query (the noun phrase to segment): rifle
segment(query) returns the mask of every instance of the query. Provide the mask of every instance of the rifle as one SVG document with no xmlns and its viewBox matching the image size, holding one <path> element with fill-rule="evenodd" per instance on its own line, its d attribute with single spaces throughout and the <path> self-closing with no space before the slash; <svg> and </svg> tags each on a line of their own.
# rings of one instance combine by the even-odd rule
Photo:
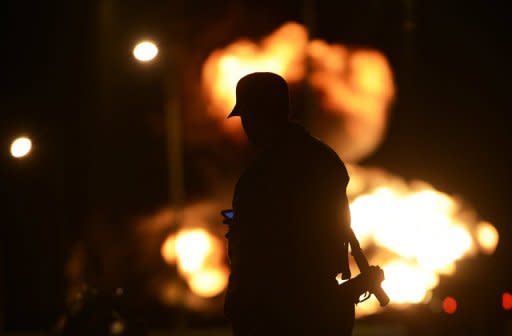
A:
<svg viewBox="0 0 512 336">
<path fill-rule="evenodd" d="M 349 242 L 351 249 L 351 253 L 355 260 L 361 273 L 363 273 L 369 270 L 370 266 L 367 259 L 364 254 L 356 237 L 352 229 L 349 227 Z M 388 296 L 379 284 L 370 290 L 376 297 L 382 307 L 386 306 L 390 300 Z"/>
<path fill-rule="evenodd" d="M 370 266 L 367 259 L 363 253 L 359 243 L 352 229 L 349 227 L 348 233 L 349 235 L 349 243 L 351 247 L 352 254 L 361 273 L 367 272 Z M 379 285 L 374 288 L 370 291 L 375 295 L 379 302 L 381 306 L 386 306 L 390 300 L 388 296 L 384 291 L 380 285 Z M 234 212 L 231 208 L 226 210 L 222 210 L 221 213 L 224 218 L 223 223 L 228 224 L 233 220 Z"/>
</svg>

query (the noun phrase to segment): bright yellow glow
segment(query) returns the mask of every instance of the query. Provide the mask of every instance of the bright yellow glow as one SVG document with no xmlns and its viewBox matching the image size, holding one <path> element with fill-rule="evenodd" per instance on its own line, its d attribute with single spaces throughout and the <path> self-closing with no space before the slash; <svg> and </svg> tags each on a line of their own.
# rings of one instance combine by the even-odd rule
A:
<svg viewBox="0 0 512 336">
<path fill-rule="evenodd" d="M 142 62 L 147 62 L 151 61 L 157 56 L 159 51 L 158 48 L 154 42 L 150 41 L 142 41 L 135 46 L 133 50 L 133 56 L 138 60 Z"/>
<path fill-rule="evenodd" d="M 412 259 L 422 268 L 436 272 L 447 267 L 468 252 L 472 246 L 471 236 L 465 227 L 454 218 L 455 202 L 446 195 L 434 190 L 422 190 L 414 192 L 402 193 L 389 187 L 379 187 L 374 191 L 356 198 L 351 204 L 352 218 L 352 227 L 365 246 L 371 240 L 378 245 L 404 258 Z"/>
<path fill-rule="evenodd" d="M 381 253 L 391 253 L 389 257 L 384 257 L 379 261 L 383 266 L 386 279 L 382 284 L 393 303 L 401 304 L 422 302 L 432 288 L 436 286 L 439 280 L 439 274 L 451 274 L 454 270 L 454 262 L 470 251 L 473 242 L 467 229 L 456 217 L 457 203 L 447 195 L 425 186 L 417 190 L 401 190 L 390 185 L 376 188 L 375 190 L 355 198 L 351 204 L 352 226 L 364 247 L 372 243 L 378 245 Z M 371 305 L 371 309 L 377 308 Z"/>
<path fill-rule="evenodd" d="M 192 291 L 199 296 L 207 298 L 213 297 L 220 294 L 227 286 L 228 278 L 228 271 L 223 268 L 219 268 L 215 269 L 206 269 L 198 272 L 193 275 L 188 283 Z"/>
<path fill-rule="evenodd" d="M 499 236 L 498 232 L 495 227 L 491 224 L 487 222 L 481 222 L 476 229 L 476 233 L 478 241 L 480 245 L 484 252 L 488 254 L 492 254 L 495 250 L 497 246 L 499 240 Z"/>
<path fill-rule="evenodd" d="M 490 223 L 476 221 L 475 216 L 467 216 L 467 210 L 455 199 L 423 182 L 408 183 L 401 178 L 387 174 L 376 169 L 367 169 L 349 165 L 349 170 L 354 186 L 348 188 L 353 229 L 363 248 L 374 245 L 378 246 L 370 260 L 370 264 L 381 265 L 385 273 L 385 280 L 382 285 L 391 299 L 391 304 L 400 304 L 403 308 L 412 303 L 425 302 L 438 282 L 440 275 L 452 275 L 456 270 L 456 261 L 474 252 L 479 247 L 486 253 L 494 252 L 498 239 L 498 233 Z M 358 306 L 356 312 L 358 316 L 372 314 L 380 309 L 376 300 L 372 299 Z M 470 232 L 474 232 L 478 241 L 474 241 Z"/>
<path fill-rule="evenodd" d="M 410 183 L 380 170 L 347 165 L 353 186 L 348 189 L 353 229 L 360 240 L 362 248 L 372 248 L 369 260 L 370 264 L 379 265 L 384 269 L 386 279 L 382 284 L 395 308 L 405 308 L 410 304 L 428 302 L 434 288 L 438 283 L 441 275 L 452 275 L 456 270 L 456 261 L 480 250 L 489 252 L 491 247 L 495 248 L 498 238 L 497 232 L 490 223 L 480 221 L 463 203 L 423 182 L 417 181 Z M 205 229 L 207 221 L 199 215 L 201 207 L 191 207 L 183 212 L 185 227 L 170 235 L 161 246 L 161 254 L 166 262 L 177 267 L 178 273 L 195 295 L 206 298 L 218 295 L 226 288 L 228 276 L 224 243 L 217 235 Z M 356 316 L 372 314 L 382 309 L 374 297 L 357 306 Z M 157 227 L 161 229 L 162 221 L 168 222 L 171 217 L 163 212 L 155 217 Z M 182 295 L 180 287 L 164 295 L 167 300 L 177 300 L 176 295 Z M 356 266 L 351 259 L 351 267 L 355 274 Z"/>
<path fill-rule="evenodd" d="M 421 303 L 427 296 L 429 289 L 434 287 L 438 284 L 439 278 L 435 273 L 420 268 L 415 265 L 411 265 L 398 261 L 383 266 L 386 279 L 383 281 L 382 286 L 394 303 Z"/>
<path fill-rule="evenodd" d="M 211 252 L 212 246 L 211 238 L 207 231 L 200 229 L 196 229 L 188 231 L 181 231 L 176 238 L 176 252 L 178 256 L 178 266 L 183 273 L 193 273 L 199 271 L 203 266 L 208 256 Z"/>
<path fill-rule="evenodd" d="M 161 247 L 161 255 L 166 262 L 171 265 L 177 265 L 179 273 L 187 283 L 192 292 L 198 296 L 207 298 L 215 296 L 219 294 L 226 288 L 229 274 L 224 263 L 224 247 L 218 239 L 206 230 L 202 228 L 195 228 L 193 229 L 183 229 L 174 234 L 169 235 Z M 167 302 L 169 298 L 167 292 L 164 298 Z"/>
<path fill-rule="evenodd" d="M 26 137 L 19 137 L 12 142 L 10 149 L 11 155 L 16 158 L 21 158 L 29 154 L 32 148 L 32 143 L 30 139 Z"/>
<path fill-rule="evenodd" d="M 176 237 L 173 235 L 169 235 L 166 239 L 161 247 L 161 254 L 164 259 L 168 264 L 172 264 L 176 263 L 177 254 L 176 253 Z"/>
<path fill-rule="evenodd" d="M 202 82 L 208 103 L 207 113 L 228 133 L 236 136 L 244 133 L 237 118 L 225 119 L 235 102 L 235 89 L 237 81 L 246 74 L 256 71 L 271 71 L 280 74 L 290 83 L 306 80 L 319 95 L 324 112 L 340 119 L 344 127 L 336 133 L 322 134 L 348 143 L 343 159 L 357 160 L 376 148 L 382 139 L 386 126 L 388 110 L 395 94 L 393 74 L 386 57 L 378 51 L 352 48 L 319 40 L 309 40 L 304 26 L 288 22 L 259 42 L 240 40 L 210 54 L 203 65 Z M 454 198 L 433 188 L 425 183 L 409 183 L 398 177 L 358 168 L 350 171 L 351 183 L 348 190 L 351 201 L 352 226 L 363 248 L 378 246 L 371 255 L 370 264 L 382 265 L 386 274 L 385 287 L 393 303 L 404 307 L 411 303 L 424 302 L 433 288 L 437 285 L 440 275 L 450 275 L 456 271 L 456 261 L 475 252 L 479 248 L 485 251 L 494 250 L 498 237 L 488 227 L 481 232 L 475 231 L 477 220 L 465 215 L 461 204 Z M 201 255 L 210 255 L 197 258 L 198 267 L 192 267 L 193 271 L 181 270 L 181 275 L 186 278 L 191 290 L 198 287 L 190 285 L 194 276 L 210 268 L 211 254 L 219 253 L 218 245 L 211 239 L 212 247 Z M 357 313 L 361 315 L 374 313 L 380 306 L 373 298 L 357 307 Z M 178 253 L 178 265 L 184 263 Z M 305 78 L 307 63 L 309 77 Z M 213 267 L 222 267 L 216 262 Z"/>
</svg>

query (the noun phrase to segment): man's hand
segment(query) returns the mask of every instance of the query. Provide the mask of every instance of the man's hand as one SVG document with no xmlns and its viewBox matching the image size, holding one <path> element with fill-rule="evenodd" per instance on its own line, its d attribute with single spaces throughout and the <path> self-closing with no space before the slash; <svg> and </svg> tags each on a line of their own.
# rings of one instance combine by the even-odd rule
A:
<svg viewBox="0 0 512 336">
<path fill-rule="evenodd" d="M 384 279 L 384 273 L 382 269 L 378 266 L 370 266 L 367 271 L 360 274 L 346 282 L 341 285 L 342 292 L 353 300 L 354 304 L 355 303 L 359 302 L 359 297 L 366 292 L 373 292 L 373 289 L 377 288 Z"/>
<path fill-rule="evenodd" d="M 361 274 L 362 280 L 367 290 L 371 292 L 373 288 L 374 288 L 380 285 L 380 284 L 384 279 L 384 273 L 382 269 L 378 266 L 370 266 L 368 270 Z"/>
</svg>

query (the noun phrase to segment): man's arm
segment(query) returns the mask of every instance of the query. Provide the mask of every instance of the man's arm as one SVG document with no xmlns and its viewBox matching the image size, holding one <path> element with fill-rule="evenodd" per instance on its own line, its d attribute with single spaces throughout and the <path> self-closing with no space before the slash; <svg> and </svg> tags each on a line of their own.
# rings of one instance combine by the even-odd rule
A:
<svg viewBox="0 0 512 336">
<path fill-rule="evenodd" d="M 366 292 L 370 291 L 383 281 L 384 274 L 381 268 L 377 266 L 370 266 L 367 272 L 362 273 L 355 277 L 341 284 L 340 287 L 341 292 L 344 297 L 355 303 L 359 302 L 359 298 Z"/>
<path fill-rule="evenodd" d="M 343 164 L 342 177 L 345 177 L 347 182 L 344 186 L 342 196 L 342 210 L 340 213 L 339 224 L 342 226 L 345 243 L 343 252 L 347 259 L 346 263 L 344 262 L 342 266 L 342 279 L 349 279 L 340 286 L 344 296 L 349 298 L 352 302 L 356 303 L 359 302 L 359 298 L 366 292 L 378 287 L 384 278 L 384 274 L 381 268 L 377 266 L 369 266 L 364 255 L 362 255 L 359 245 L 351 227 L 351 217 L 348 198 L 346 194 L 346 188 L 349 178 L 346 169 Z M 357 253 L 367 262 L 364 271 L 354 278 L 350 279 L 351 276 L 348 260 L 348 243 L 350 242 L 352 253 L 354 253 L 354 249 L 358 249 Z M 360 260 L 356 259 L 360 268 Z"/>
</svg>

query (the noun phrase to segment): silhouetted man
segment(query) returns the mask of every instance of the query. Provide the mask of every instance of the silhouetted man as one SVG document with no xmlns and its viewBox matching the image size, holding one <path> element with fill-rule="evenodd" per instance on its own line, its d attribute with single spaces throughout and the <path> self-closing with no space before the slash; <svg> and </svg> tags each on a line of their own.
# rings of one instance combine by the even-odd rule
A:
<svg viewBox="0 0 512 336">
<path fill-rule="evenodd" d="M 287 84 L 283 78 L 273 73 L 254 73 L 241 78 L 236 87 L 236 105 L 229 117 L 240 116 L 243 127 L 249 139 L 260 151 L 259 156 L 241 176 L 236 186 L 233 201 L 234 219 L 229 221 L 228 244 L 231 272 L 225 307 L 226 314 L 231 321 L 235 335 L 350 335 L 354 320 L 354 306 L 360 295 L 382 280 L 382 270 L 373 266 L 370 271 L 340 285 L 334 280 L 338 273 L 349 274 L 347 248 L 350 219 L 346 189 L 349 178 L 345 166 L 333 150 L 307 133 L 301 126 L 289 121 L 290 110 Z"/>
</svg>

